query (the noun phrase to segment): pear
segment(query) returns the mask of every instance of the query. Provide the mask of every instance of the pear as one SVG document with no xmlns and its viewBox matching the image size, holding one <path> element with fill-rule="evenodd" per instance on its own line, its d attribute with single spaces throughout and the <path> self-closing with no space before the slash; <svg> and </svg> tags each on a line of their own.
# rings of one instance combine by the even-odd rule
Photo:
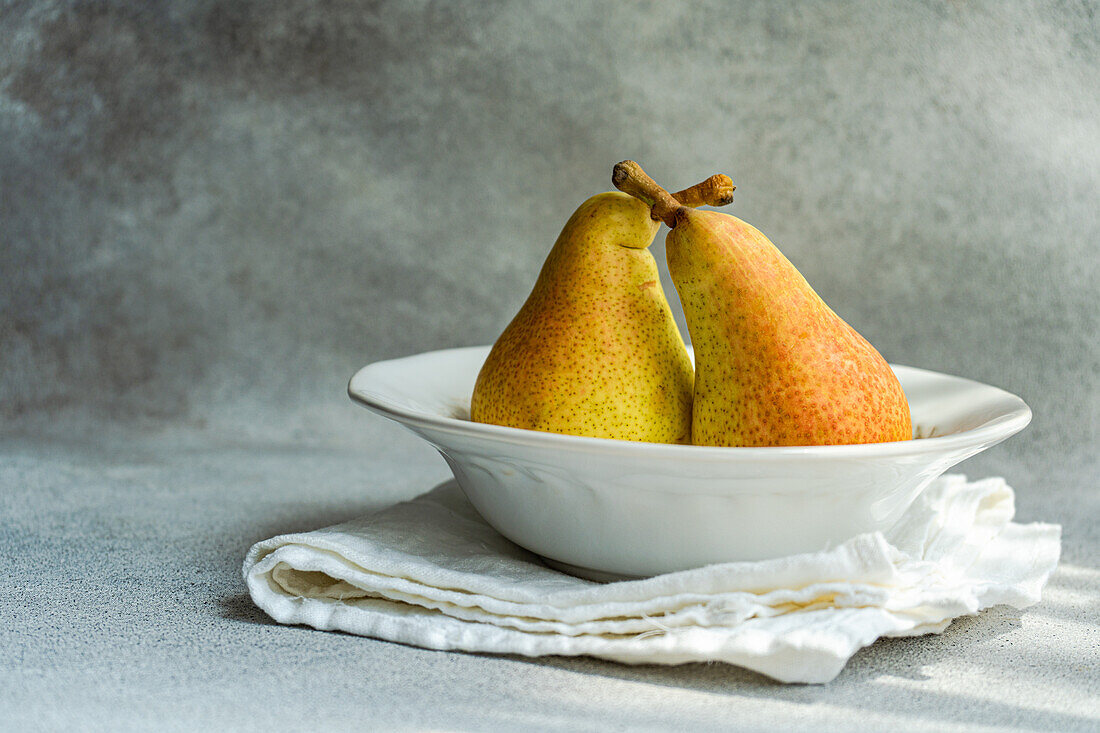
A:
<svg viewBox="0 0 1100 733">
<path fill-rule="evenodd" d="M 470 419 L 478 422 L 580 436 L 664 443 L 686 443 L 690 440 L 693 368 L 659 281 L 657 265 L 648 249 L 660 226 L 645 203 L 623 193 L 607 192 L 590 197 L 574 212 L 559 235 L 526 302 L 495 343 L 477 378 L 471 401 Z M 722 205 L 733 199 L 729 177 L 716 176 L 676 195 L 678 203 Z"/>
<path fill-rule="evenodd" d="M 713 211 L 693 211 L 667 196 L 635 163 L 626 160 L 613 178 L 620 188 L 653 203 L 653 214 L 670 226 L 665 250 L 670 272 L 684 309 L 695 354 L 692 443 L 713 446 L 787 446 L 873 443 L 906 440 L 912 437 L 910 410 L 899 381 L 880 352 L 826 305 L 795 267 L 758 229 L 733 216 Z"/>
</svg>

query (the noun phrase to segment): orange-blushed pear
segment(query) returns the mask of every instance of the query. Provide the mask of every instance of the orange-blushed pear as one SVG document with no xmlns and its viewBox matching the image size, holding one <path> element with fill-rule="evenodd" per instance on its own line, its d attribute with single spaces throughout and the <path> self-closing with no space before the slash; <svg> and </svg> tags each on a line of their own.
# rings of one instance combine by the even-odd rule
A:
<svg viewBox="0 0 1100 733">
<path fill-rule="evenodd" d="M 620 162 L 613 180 L 619 188 L 652 204 L 653 215 L 671 227 L 665 243 L 669 270 L 682 303 L 696 355 L 691 442 L 711 446 L 787 446 L 855 444 L 906 440 L 912 438 L 909 406 L 897 377 L 877 350 L 826 305 L 787 258 L 757 229 L 732 215 L 711 211 L 696 211 L 681 205 L 649 178 L 635 162 Z"/>
</svg>

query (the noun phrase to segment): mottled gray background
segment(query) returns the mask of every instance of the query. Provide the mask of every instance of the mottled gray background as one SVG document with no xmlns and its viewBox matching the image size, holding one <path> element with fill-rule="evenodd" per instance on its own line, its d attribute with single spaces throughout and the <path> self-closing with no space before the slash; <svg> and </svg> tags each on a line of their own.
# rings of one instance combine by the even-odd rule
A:
<svg viewBox="0 0 1100 733">
<path fill-rule="evenodd" d="M 235 565 L 248 543 L 279 529 L 333 521 L 355 496 L 398 497 L 430 488 L 447 469 L 413 438 L 350 404 L 343 392 L 349 375 L 367 362 L 431 349 L 491 342 L 521 304 L 561 224 L 583 198 L 608 187 L 612 164 L 633 157 L 669 187 L 682 187 L 720 170 L 740 186 L 731 211 L 767 232 L 836 310 L 894 361 L 967 376 L 1020 393 L 1036 413 L 1026 432 L 961 467 L 972 475 L 1003 474 L 1018 489 L 1019 516 L 1066 524 L 1065 560 L 1087 569 L 1100 565 L 1097 536 L 1100 406 L 1100 13 L 1095 2 L 790 3 L 66 2 L 0 2 L 0 416 L 3 422 L 8 549 L 20 543 L 40 564 L 62 561 L 75 538 L 159 536 L 174 522 L 195 543 L 210 523 L 177 521 L 188 506 L 219 499 L 249 521 L 219 517 L 221 552 L 202 557 L 226 569 L 215 587 L 239 594 Z M 8 700 L 24 704 L 50 692 L 17 675 Z M 50 614 L 9 596 L 28 619 Z M 228 617 L 255 621 L 238 598 Z M 457 657 L 480 677 L 488 660 Z M 1086 669 L 1066 636 L 1070 668 Z M 1065 728 L 1082 720 L 1024 719 Z M 387 654 L 423 654 L 369 641 Z M 959 683 L 950 673 L 935 679 L 946 691 Z M 103 614 L 118 609 L 89 590 Z M 1093 593 L 1097 576 L 1075 580 Z M 146 547 L 150 565 L 165 560 Z"/>
</svg>

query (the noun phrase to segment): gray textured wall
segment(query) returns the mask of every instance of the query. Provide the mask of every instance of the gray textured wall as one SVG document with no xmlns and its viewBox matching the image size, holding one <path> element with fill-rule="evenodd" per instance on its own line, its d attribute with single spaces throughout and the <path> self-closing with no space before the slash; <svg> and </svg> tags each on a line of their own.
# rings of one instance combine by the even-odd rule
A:
<svg viewBox="0 0 1100 733">
<path fill-rule="evenodd" d="M 669 187 L 680 187 L 721 169 L 740 185 L 733 211 L 768 233 L 835 308 L 894 361 L 970 376 L 1020 393 L 1037 411 L 1033 427 L 983 458 L 982 470 L 1041 472 L 1098 464 L 1100 172 L 1100 13 L 1091 2 L 799 3 L 354 3 L 294 2 L 6 2 L 0 13 L 0 409 L 7 430 L 62 431 L 109 424 L 202 426 L 248 437 L 320 442 L 339 439 L 368 419 L 343 396 L 347 377 L 363 363 L 424 350 L 492 341 L 523 300 L 557 231 L 581 198 L 607 188 L 612 163 L 632 156 Z"/>
</svg>

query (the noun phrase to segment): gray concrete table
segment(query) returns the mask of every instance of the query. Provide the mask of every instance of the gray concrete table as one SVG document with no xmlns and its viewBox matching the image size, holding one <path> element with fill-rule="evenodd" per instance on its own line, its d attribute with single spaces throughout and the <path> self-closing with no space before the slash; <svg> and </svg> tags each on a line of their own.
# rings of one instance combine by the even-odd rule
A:
<svg viewBox="0 0 1100 733">
<path fill-rule="evenodd" d="M 1022 613 L 1001 607 L 955 622 L 943 635 L 881 641 L 857 654 L 837 680 L 826 686 L 785 686 L 725 664 L 633 667 L 586 658 L 524 658 L 430 651 L 366 638 L 277 625 L 251 604 L 240 575 L 241 560 L 250 543 L 274 534 L 324 526 L 423 491 L 449 478 L 446 467 L 432 451 L 378 418 L 364 418 L 365 448 L 299 447 L 291 444 L 235 445 L 224 436 L 203 432 L 110 430 L 80 440 L 10 436 L 0 441 L 0 541 L 5 579 L 0 588 L 0 712 L 7 730 L 132 730 L 475 729 L 744 729 L 819 730 L 862 728 L 942 731 L 995 729 L 1095 730 L 1100 724 L 1098 689 L 1100 578 L 1095 528 L 1071 511 L 1038 511 L 1057 504 L 1058 488 L 1017 479 L 1021 515 L 1066 523 L 1064 559 L 1039 606 Z"/>
</svg>

